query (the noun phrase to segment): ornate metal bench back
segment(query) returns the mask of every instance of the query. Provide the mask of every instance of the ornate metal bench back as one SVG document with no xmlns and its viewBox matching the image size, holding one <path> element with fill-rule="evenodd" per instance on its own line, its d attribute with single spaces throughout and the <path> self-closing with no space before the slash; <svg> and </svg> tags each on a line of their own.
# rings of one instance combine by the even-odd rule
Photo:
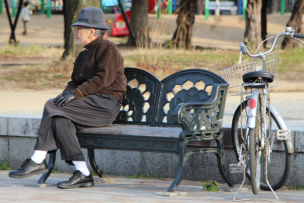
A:
<svg viewBox="0 0 304 203">
<path fill-rule="evenodd" d="M 125 74 L 127 78 L 128 82 L 127 88 L 127 92 L 122 103 L 121 111 L 116 118 L 114 123 L 126 124 L 124 123 L 143 125 L 149 125 L 153 123 L 154 119 L 154 110 L 159 92 L 159 88 L 160 82 L 155 76 L 146 71 L 140 69 L 134 68 L 125 68 Z"/>
<path fill-rule="evenodd" d="M 224 106 L 226 97 L 226 92 L 229 84 L 222 78 L 216 74 L 212 73 L 212 72 L 200 69 L 189 69 L 175 73 L 161 81 L 161 87 L 159 99 L 157 103 L 155 125 L 174 125 L 172 116 L 175 108 L 178 104 L 182 103 L 205 102 L 212 100 L 216 97 L 217 103 L 214 107 L 204 110 L 200 108 L 187 109 L 183 114 L 184 122 L 188 122 L 188 127 L 191 126 L 192 130 L 199 130 L 203 128 L 211 129 L 213 124 L 223 117 Z M 217 84 L 224 84 L 227 86 L 221 91 L 217 91 Z M 215 96 L 220 92 L 218 97 Z"/>
<path fill-rule="evenodd" d="M 128 81 L 127 92 L 122 103 L 121 110 L 113 123 L 120 124 L 153 125 L 176 126 L 180 126 L 173 123 L 173 112 L 176 106 L 181 103 L 206 102 L 216 99 L 216 104 L 211 108 L 203 110 L 195 108 L 185 110 L 183 114 L 183 122 L 187 122 L 189 131 L 189 125 L 192 130 L 198 130 L 203 128 L 208 129 L 212 129 L 217 121 L 223 117 L 224 108 L 228 83 L 218 75 L 206 70 L 198 69 L 189 69 L 175 73 L 161 81 L 158 80 L 155 76 L 148 72 L 137 68 L 125 68 L 125 74 Z M 222 84 L 227 85 L 224 87 L 220 87 L 218 92 L 217 85 Z"/>
</svg>

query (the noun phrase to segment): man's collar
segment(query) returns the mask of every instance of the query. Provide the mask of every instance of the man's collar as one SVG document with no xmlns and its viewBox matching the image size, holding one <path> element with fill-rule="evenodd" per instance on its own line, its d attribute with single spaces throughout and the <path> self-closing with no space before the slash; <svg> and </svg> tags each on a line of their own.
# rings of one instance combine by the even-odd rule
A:
<svg viewBox="0 0 304 203">
<path fill-rule="evenodd" d="M 88 49 L 94 46 L 99 43 L 103 40 L 103 37 L 99 37 L 97 38 L 91 42 L 84 46 L 84 48 Z"/>
</svg>

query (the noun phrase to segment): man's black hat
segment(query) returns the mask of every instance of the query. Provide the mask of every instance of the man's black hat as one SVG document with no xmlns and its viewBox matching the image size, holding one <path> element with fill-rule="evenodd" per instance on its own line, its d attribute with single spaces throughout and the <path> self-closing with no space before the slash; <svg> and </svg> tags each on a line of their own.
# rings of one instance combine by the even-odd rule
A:
<svg viewBox="0 0 304 203">
<path fill-rule="evenodd" d="M 105 24 L 105 20 L 103 11 L 99 8 L 95 7 L 88 7 L 81 10 L 78 20 L 76 23 L 72 24 L 72 26 L 83 26 L 91 28 L 101 29 L 108 30 L 108 28 Z"/>
</svg>

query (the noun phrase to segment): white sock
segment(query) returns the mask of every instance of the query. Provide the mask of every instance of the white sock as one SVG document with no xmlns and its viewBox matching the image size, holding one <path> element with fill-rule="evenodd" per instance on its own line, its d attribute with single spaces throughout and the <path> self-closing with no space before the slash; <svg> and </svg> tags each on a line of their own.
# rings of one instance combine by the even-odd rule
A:
<svg viewBox="0 0 304 203">
<path fill-rule="evenodd" d="M 45 158 L 47 153 L 47 151 L 35 150 L 33 156 L 32 154 L 31 160 L 38 164 L 41 164 Z"/>
<path fill-rule="evenodd" d="M 72 161 L 75 166 L 76 170 L 78 170 L 82 172 L 83 174 L 87 176 L 90 175 L 90 172 L 85 161 Z"/>
</svg>

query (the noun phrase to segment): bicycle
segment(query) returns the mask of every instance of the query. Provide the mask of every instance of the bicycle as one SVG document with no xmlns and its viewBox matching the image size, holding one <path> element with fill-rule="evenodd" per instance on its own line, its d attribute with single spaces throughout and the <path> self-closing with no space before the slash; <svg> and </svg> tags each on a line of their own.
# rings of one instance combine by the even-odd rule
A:
<svg viewBox="0 0 304 203">
<path fill-rule="evenodd" d="M 270 49 L 265 52 L 260 52 L 256 54 L 251 54 L 242 42 L 240 46 L 240 59 L 237 65 L 219 70 L 218 74 L 226 80 L 230 85 L 228 94 L 235 95 L 241 95 L 241 103 L 237 108 L 233 117 L 231 132 L 234 151 L 239 164 L 230 164 L 229 169 L 231 173 L 243 173 L 243 180 L 234 197 L 234 201 L 243 201 L 235 199 L 245 181 L 245 175 L 250 180 L 253 194 L 257 195 L 260 189 L 273 191 L 272 192 L 278 201 L 278 198 L 274 191 L 282 187 L 288 179 L 291 167 L 292 155 L 294 151 L 291 141 L 291 132 L 288 130 L 283 118 L 275 108 L 270 103 L 270 88 L 277 86 L 277 60 L 276 53 L 271 53 L 276 45 L 278 38 L 282 36 L 303 42 L 296 38 L 304 38 L 304 34 L 298 34 L 288 26 L 285 32 L 278 34 L 275 38 Z M 241 54 L 250 56 L 252 60 L 241 63 Z M 280 171 L 274 164 L 278 162 L 285 167 Z M 244 101 L 243 97 L 244 95 L 248 95 Z"/>
</svg>

